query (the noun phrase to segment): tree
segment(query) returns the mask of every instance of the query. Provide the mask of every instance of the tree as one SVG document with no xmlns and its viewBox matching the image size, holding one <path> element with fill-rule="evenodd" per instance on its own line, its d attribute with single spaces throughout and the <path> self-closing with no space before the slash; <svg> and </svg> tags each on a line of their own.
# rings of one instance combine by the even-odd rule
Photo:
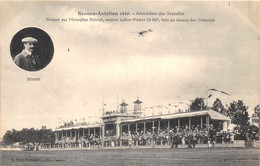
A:
<svg viewBox="0 0 260 166">
<path fill-rule="evenodd" d="M 55 141 L 55 134 L 52 130 L 48 129 L 44 129 L 42 128 L 39 132 L 39 141 L 43 143 L 54 143 Z"/>
<path fill-rule="evenodd" d="M 248 107 L 244 105 L 243 101 L 241 100 L 236 101 L 238 102 L 234 101 L 232 102 L 234 103 L 230 103 L 230 106 L 228 108 L 228 115 L 231 119 L 231 122 L 236 125 L 238 129 L 242 129 L 244 127 L 249 125 L 249 119 L 250 119 L 247 111 L 248 109 Z"/>
<path fill-rule="evenodd" d="M 12 137 L 12 131 L 10 130 L 8 130 L 3 137 L 3 144 L 8 145 L 10 145 L 14 143 L 14 141 Z"/>
<path fill-rule="evenodd" d="M 258 124 L 259 127 L 260 125 L 260 107 L 258 104 L 254 109 L 254 114 L 252 116 L 252 123 L 254 123 Z"/>
<path fill-rule="evenodd" d="M 206 109 L 207 107 L 204 101 L 204 98 L 197 98 L 191 103 L 190 108 L 190 110 L 193 111 L 197 111 Z"/>
<path fill-rule="evenodd" d="M 45 129 L 47 128 L 43 126 L 40 130 L 32 128 L 31 129 L 23 128 L 21 131 L 17 130 L 8 130 L 3 137 L 3 144 L 6 145 L 12 145 L 13 143 L 20 142 L 21 144 L 25 144 L 30 142 L 35 143 L 35 142 L 42 143 L 54 143 L 55 141 L 55 133 L 50 129 Z"/>
<path fill-rule="evenodd" d="M 214 102 L 212 106 L 212 110 L 216 110 L 215 111 L 220 113 L 224 115 L 227 115 L 227 111 L 223 105 L 220 99 L 217 98 Z"/>
<path fill-rule="evenodd" d="M 257 126 L 253 125 L 247 125 L 249 126 L 244 126 L 244 129 L 243 127 L 241 135 L 244 136 L 245 139 L 250 140 L 258 139 L 259 128 Z"/>
</svg>

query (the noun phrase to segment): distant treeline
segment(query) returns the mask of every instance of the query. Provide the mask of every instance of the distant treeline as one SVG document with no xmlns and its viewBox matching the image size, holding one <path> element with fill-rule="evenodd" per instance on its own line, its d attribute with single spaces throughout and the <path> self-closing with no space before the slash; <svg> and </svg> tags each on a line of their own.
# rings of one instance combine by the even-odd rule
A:
<svg viewBox="0 0 260 166">
<path fill-rule="evenodd" d="M 54 143 L 55 141 L 55 132 L 50 129 L 46 129 L 46 127 L 44 126 L 42 126 L 41 130 L 32 128 L 31 129 L 23 128 L 22 130 L 18 130 L 12 129 L 13 130 L 8 130 L 3 137 L 2 144 L 5 145 L 11 145 L 19 142 L 19 144 L 33 143 L 37 142 L 38 143 Z"/>
</svg>

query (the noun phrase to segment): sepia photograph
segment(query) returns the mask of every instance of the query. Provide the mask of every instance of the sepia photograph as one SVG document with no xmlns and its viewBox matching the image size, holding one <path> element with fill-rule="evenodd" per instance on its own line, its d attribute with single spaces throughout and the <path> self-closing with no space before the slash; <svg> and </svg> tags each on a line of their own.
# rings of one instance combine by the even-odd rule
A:
<svg viewBox="0 0 260 166">
<path fill-rule="evenodd" d="M 111 165 L 122 166 L 192 165 L 231 166 L 259 166 L 260 89 L 259 75 L 260 67 L 260 3 L 255 1 L 111 1 L 0 1 L 0 162 L 0 166 L 16 165 L 21 166 L 50 166 L 84 166 L 88 165 L 103 166 Z"/>
<path fill-rule="evenodd" d="M 37 71 L 42 69 L 48 65 L 52 59 L 54 50 L 52 42 L 50 38 L 47 33 L 37 28 L 29 27 L 23 29 L 17 33 L 16 33 L 11 42 L 10 49 L 11 54 L 15 64 L 22 69 L 28 71 Z"/>
</svg>

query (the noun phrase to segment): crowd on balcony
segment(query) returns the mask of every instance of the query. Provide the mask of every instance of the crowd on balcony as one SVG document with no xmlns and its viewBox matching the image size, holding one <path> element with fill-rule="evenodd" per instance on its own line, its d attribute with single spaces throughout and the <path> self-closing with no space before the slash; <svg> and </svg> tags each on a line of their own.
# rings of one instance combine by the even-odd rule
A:
<svg viewBox="0 0 260 166">
<path fill-rule="evenodd" d="M 74 121 L 70 120 L 72 121 L 63 122 L 60 126 L 59 124 L 58 128 L 66 128 L 71 127 L 82 126 L 92 124 L 98 124 L 98 121 L 92 122 L 87 122 L 83 121 L 77 122 L 77 120 Z"/>
</svg>

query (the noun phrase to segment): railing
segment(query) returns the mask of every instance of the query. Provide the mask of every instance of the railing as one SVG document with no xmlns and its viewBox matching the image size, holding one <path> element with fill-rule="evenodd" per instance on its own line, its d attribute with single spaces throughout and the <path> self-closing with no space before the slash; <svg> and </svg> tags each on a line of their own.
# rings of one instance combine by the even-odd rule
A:
<svg viewBox="0 0 260 166">
<path fill-rule="evenodd" d="M 214 147 L 235 147 L 242 146 L 241 141 L 238 146 L 238 142 L 236 141 L 232 142 L 231 140 L 227 140 L 215 138 L 214 141 L 210 141 L 210 138 L 206 137 L 193 140 L 182 138 L 178 138 L 178 140 L 174 142 L 173 138 L 167 137 L 158 137 L 154 138 L 150 137 L 146 138 L 140 137 L 132 139 L 132 138 L 129 139 L 125 137 L 120 137 L 122 138 L 116 139 L 114 136 L 113 139 L 105 139 L 102 141 L 101 139 L 91 140 L 93 141 L 86 140 L 82 140 L 79 142 L 58 142 L 54 144 L 43 144 L 38 147 L 41 149 L 60 149 L 58 150 L 67 149 L 99 149 L 120 148 L 127 148 L 140 147 L 138 148 L 147 147 L 158 147 L 158 148 L 162 147 L 166 147 L 170 148 L 173 144 L 177 144 L 179 147 L 183 148 L 196 147 L 209 147 L 210 145 L 211 144 L 216 146 Z M 236 146 L 232 144 L 235 142 Z"/>
</svg>

